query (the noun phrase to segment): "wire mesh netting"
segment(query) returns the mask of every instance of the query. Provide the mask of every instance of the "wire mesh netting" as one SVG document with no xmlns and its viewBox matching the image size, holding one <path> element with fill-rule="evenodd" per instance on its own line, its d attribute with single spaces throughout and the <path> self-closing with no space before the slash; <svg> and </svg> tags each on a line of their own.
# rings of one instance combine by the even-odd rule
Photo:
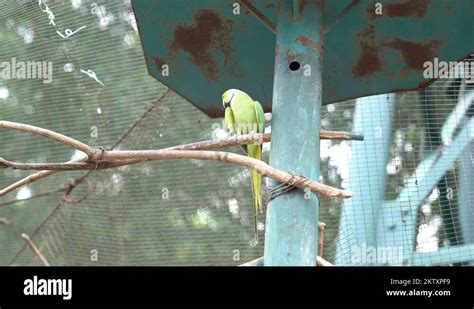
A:
<svg viewBox="0 0 474 309">
<path fill-rule="evenodd" d="M 474 87 L 470 79 L 452 78 L 437 81 L 422 92 L 409 92 L 369 97 L 325 106 L 322 115 L 322 129 L 341 131 L 363 131 L 364 141 L 321 140 L 321 182 L 354 191 L 354 199 L 346 200 L 320 198 L 320 222 L 325 223 L 323 258 L 337 265 L 468 265 L 474 261 L 473 107 Z M 51 265 L 238 265 L 263 255 L 265 216 L 259 216 L 260 243 L 254 244 L 250 172 L 242 167 L 223 163 L 193 160 L 169 160 L 152 162 L 106 170 L 62 172 L 28 184 L 0 197 L 0 265 L 38 265 L 39 261 L 20 235 L 26 232 Z M 117 149 L 157 149 L 219 137 L 222 132 L 222 119 L 211 119 L 178 95 L 148 75 L 130 1 L 3 1 L 0 10 L 0 62 L 41 62 L 40 69 L 52 67 L 52 75 L 39 78 L 4 78 L 0 80 L 0 119 L 35 125 L 68 135 L 92 146 Z M 21 162 L 62 162 L 79 158 L 81 153 L 44 138 L 10 130 L 0 130 L 0 157 Z M 34 172 L 0 169 L 0 190 Z M 265 143 L 263 160 L 268 162 L 270 143 Z M 239 147 L 229 147 L 222 150 L 239 152 Z M 218 104 L 221 98 L 209 98 Z M 64 191 L 72 190 L 66 199 Z"/>
</svg>

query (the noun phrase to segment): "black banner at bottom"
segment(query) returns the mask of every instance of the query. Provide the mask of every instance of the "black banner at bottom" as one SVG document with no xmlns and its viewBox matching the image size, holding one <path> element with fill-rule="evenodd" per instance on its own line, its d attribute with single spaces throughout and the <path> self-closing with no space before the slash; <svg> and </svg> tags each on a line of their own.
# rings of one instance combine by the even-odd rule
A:
<svg viewBox="0 0 474 309">
<path fill-rule="evenodd" d="M 457 303 L 466 308 L 474 308 L 474 268 L 470 267 L 350 267 L 292 267 L 279 268 L 273 267 L 24 267 L 2 267 L 0 271 L 0 308 L 8 309 L 10 304 L 56 304 L 63 306 L 78 304 L 187 303 L 191 304 L 204 303 L 260 303 L 265 304 L 272 303 L 287 304 L 302 303 L 325 304 L 429 304 L 430 306 Z"/>
</svg>

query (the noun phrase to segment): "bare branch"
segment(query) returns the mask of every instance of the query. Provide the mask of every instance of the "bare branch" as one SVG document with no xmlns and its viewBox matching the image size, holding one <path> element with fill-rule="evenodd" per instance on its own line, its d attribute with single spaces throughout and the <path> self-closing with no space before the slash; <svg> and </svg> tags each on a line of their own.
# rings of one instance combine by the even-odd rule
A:
<svg viewBox="0 0 474 309">
<path fill-rule="evenodd" d="M 242 264 L 238 266 L 263 266 L 264 259 L 263 255 L 262 257 L 256 259 Z"/>
<path fill-rule="evenodd" d="M 352 196 L 350 192 L 338 189 L 322 184 L 318 183 L 306 178 L 281 171 L 270 166 L 265 162 L 245 156 L 226 152 L 191 150 L 141 150 L 137 151 L 105 151 L 101 156 L 104 161 L 98 162 L 56 163 L 21 163 L 13 162 L 0 158 L 0 166 L 8 167 L 14 169 L 35 170 L 87 170 L 102 169 L 156 160 L 177 159 L 211 160 L 231 163 L 240 165 L 257 170 L 260 174 L 277 180 L 281 182 L 294 182 L 296 187 L 303 189 L 308 188 L 313 192 L 325 197 L 329 197 L 348 198 Z M 127 162 L 120 162 L 124 160 Z"/>
<path fill-rule="evenodd" d="M 326 260 L 319 256 L 317 256 L 317 265 L 320 266 L 334 266 L 334 265 Z"/>
<path fill-rule="evenodd" d="M 58 172 L 59 171 L 51 170 L 45 170 L 38 172 L 28 176 L 16 182 L 1 190 L 0 191 L 0 196 L 6 195 L 6 194 L 11 192 L 25 185 L 27 185 L 33 182 L 38 180 L 49 176 Z"/>
<path fill-rule="evenodd" d="M 4 217 L 0 217 L 0 225 L 6 225 L 11 224 L 11 221 Z"/>
<path fill-rule="evenodd" d="M 6 206 L 34 199 L 46 196 L 63 191 L 64 191 L 68 188 L 59 188 L 54 190 L 40 193 L 35 195 L 33 195 L 27 198 L 20 199 L 16 199 L 0 203 L 0 207 Z M 0 195 L 1 197 L 1 193 Z"/>
<path fill-rule="evenodd" d="M 333 131 L 321 130 L 320 133 L 320 139 L 341 140 L 350 140 L 363 141 L 365 136 L 361 133 L 353 132 L 345 132 Z"/>
<path fill-rule="evenodd" d="M 35 245 L 27 234 L 23 233 L 21 236 L 32 250 L 40 262 L 43 266 L 50 266 L 50 265 L 46 259 L 36 245 Z"/>
<path fill-rule="evenodd" d="M 166 96 L 171 90 L 170 88 L 166 88 L 158 98 L 152 101 L 151 105 L 143 113 L 121 136 L 114 144 L 112 147 L 112 149 L 119 145 L 147 116 L 151 113 Z M 0 191 L 0 197 L 10 192 L 15 190 L 20 187 L 31 183 L 40 179 L 45 178 L 58 172 L 50 170 L 48 171 L 41 171 L 28 176 L 16 182 L 4 189 Z M 74 160 L 77 161 L 82 161 L 85 159 Z"/>
<path fill-rule="evenodd" d="M 323 256 L 324 237 L 325 223 L 319 222 L 318 223 L 318 256 Z"/>
<path fill-rule="evenodd" d="M 0 191 L 0 197 L 22 186 L 60 171 L 73 170 L 89 170 L 113 168 L 156 160 L 173 159 L 215 160 L 238 164 L 258 170 L 261 174 L 283 182 L 290 181 L 297 182 L 296 187 L 303 188 L 309 188 L 314 192 L 327 197 L 339 197 L 346 198 L 352 195 L 348 192 L 317 183 L 300 176 L 296 176 L 274 169 L 264 162 L 235 154 L 220 152 L 189 152 L 189 150 L 197 150 L 212 149 L 235 145 L 252 144 L 260 144 L 271 140 L 271 133 L 255 133 L 246 135 L 234 136 L 224 139 L 203 141 L 189 144 L 176 146 L 160 150 L 126 151 L 107 151 L 94 148 L 63 135 L 37 127 L 4 121 L 0 121 L 3 127 L 29 132 L 52 138 L 69 145 L 80 147 L 76 148 L 86 153 L 90 157 L 86 159 L 80 159 L 63 163 L 31 163 L 31 164 L 15 162 L 0 158 L 0 167 L 27 170 L 42 170 L 11 185 Z M 322 131 L 319 136 L 323 139 L 361 140 L 364 136 L 346 132 Z"/>
<path fill-rule="evenodd" d="M 30 133 L 51 139 L 72 147 L 83 152 L 87 154 L 89 158 L 94 158 L 98 150 L 70 137 L 57 133 L 53 131 L 34 126 L 14 122 L 6 121 L 0 121 L 0 128 L 7 128 Z"/>
<path fill-rule="evenodd" d="M 271 141 L 271 133 L 252 133 L 254 134 L 232 136 L 225 139 L 211 140 L 204 141 L 188 144 L 171 147 L 165 149 L 182 150 L 207 150 L 219 148 L 236 145 L 243 145 L 251 143 L 258 144 Z M 355 133 L 349 132 L 344 132 L 332 131 L 320 130 L 320 139 L 341 140 L 353 140 L 362 141 L 364 138 L 362 134 Z"/>
</svg>

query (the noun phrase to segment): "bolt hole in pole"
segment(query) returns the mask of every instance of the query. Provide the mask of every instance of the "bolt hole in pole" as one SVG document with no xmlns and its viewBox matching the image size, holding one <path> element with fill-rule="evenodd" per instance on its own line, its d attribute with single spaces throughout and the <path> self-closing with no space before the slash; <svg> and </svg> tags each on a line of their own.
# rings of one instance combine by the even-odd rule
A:
<svg viewBox="0 0 474 309">
<path fill-rule="evenodd" d="M 297 61 L 292 61 L 289 65 L 289 69 L 292 71 L 297 71 L 300 67 L 300 63 Z"/>
</svg>

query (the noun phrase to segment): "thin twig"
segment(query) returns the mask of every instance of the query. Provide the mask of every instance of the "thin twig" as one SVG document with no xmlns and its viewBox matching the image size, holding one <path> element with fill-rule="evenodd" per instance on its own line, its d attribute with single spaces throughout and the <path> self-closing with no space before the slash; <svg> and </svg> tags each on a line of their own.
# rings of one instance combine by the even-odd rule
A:
<svg viewBox="0 0 474 309">
<path fill-rule="evenodd" d="M 324 235 L 325 225 L 325 223 L 319 222 L 318 225 L 318 256 L 323 256 Z"/>
<path fill-rule="evenodd" d="M 47 221 L 52 217 L 54 213 L 60 209 L 63 204 L 64 203 L 59 202 L 45 218 L 34 230 L 31 234 L 31 238 L 34 238 Z M 8 264 L 13 265 L 14 263 L 24 251 L 27 246 L 26 242 L 17 252 L 13 257 Z"/>
<path fill-rule="evenodd" d="M 326 260 L 319 256 L 317 256 L 317 266 L 334 266 L 334 265 Z"/>
<path fill-rule="evenodd" d="M 11 224 L 11 221 L 4 217 L 1 217 L 0 220 L 0 225 L 6 225 Z"/>
<path fill-rule="evenodd" d="M 38 248 L 33 242 L 27 234 L 23 233 L 21 236 L 32 250 L 40 262 L 43 266 L 51 266 Z"/>
<path fill-rule="evenodd" d="M 118 146 L 135 128 L 147 117 L 149 113 L 151 113 L 166 96 L 171 90 L 170 88 L 166 88 L 159 96 L 158 98 L 154 99 L 148 108 L 141 114 L 139 118 L 137 118 L 134 122 L 120 137 L 114 144 L 112 147 L 112 149 Z"/>
<path fill-rule="evenodd" d="M 23 202 L 34 199 L 43 197 L 48 196 L 52 194 L 60 192 L 65 190 L 67 188 L 59 188 L 54 190 L 45 192 L 30 196 L 31 197 L 20 199 L 16 199 L 1 203 L 0 202 L 0 207 L 6 206 L 14 204 L 21 202 Z"/>
<path fill-rule="evenodd" d="M 262 257 L 260 257 L 256 259 L 239 265 L 240 266 L 263 266 L 264 259 L 263 255 Z"/>
<path fill-rule="evenodd" d="M 59 172 L 60 171 L 50 170 L 43 170 L 30 175 L 16 182 L 1 190 L 0 191 L 0 196 L 6 195 L 7 194 L 21 187 L 32 183 L 40 179 L 42 179 Z M 80 162 L 84 160 L 82 159 L 78 159 L 80 160 L 76 160 L 68 161 L 69 162 Z"/>
</svg>

